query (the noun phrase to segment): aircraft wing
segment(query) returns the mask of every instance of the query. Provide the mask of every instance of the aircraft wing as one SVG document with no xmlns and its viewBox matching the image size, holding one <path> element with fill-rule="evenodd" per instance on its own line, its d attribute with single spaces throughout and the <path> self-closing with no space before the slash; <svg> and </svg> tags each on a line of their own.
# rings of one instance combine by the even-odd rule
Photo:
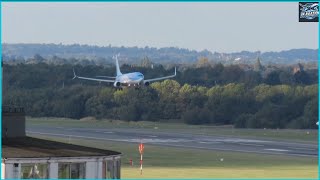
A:
<svg viewBox="0 0 320 180">
<path fill-rule="evenodd" d="M 88 80 L 102 82 L 112 82 L 112 83 L 116 81 L 112 80 L 110 80 L 104 79 L 93 78 L 85 77 L 77 76 L 74 70 L 73 71 L 74 75 L 73 79 L 77 78 L 80 79 Z"/>
<path fill-rule="evenodd" d="M 107 76 L 97 76 L 95 77 L 106 78 L 110 78 L 115 79 L 117 77 Z"/>
<path fill-rule="evenodd" d="M 176 76 L 176 69 L 175 67 L 175 71 L 174 75 L 166 76 L 157 78 L 149 79 L 144 80 L 144 82 L 150 82 L 162 80 L 172 78 Z"/>
</svg>

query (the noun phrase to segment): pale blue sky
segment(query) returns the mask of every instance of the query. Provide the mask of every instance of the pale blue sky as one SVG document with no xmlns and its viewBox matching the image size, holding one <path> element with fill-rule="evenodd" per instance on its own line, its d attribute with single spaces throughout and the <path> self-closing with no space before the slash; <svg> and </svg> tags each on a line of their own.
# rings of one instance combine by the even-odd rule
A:
<svg viewBox="0 0 320 180">
<path fill-rule="evenodd" d="M 254 51 L 278 51 L 296 48 L 318 48 L 318 23 L 298 23 L 298 2 L 288 3 L 237 3 L 233 2 L 223 3 L 112 3 L 25 3 L 16 2 L 12 3 L 4 2 L 2 9 L 2 42 L 9 43 L 57 43 L 70 44 L 74 43 L 106 46 L 110 44 L 114 46 L 163 47 L 177 47 L 198 50 L 206 49 L 219 52 L 233 52 L 245 50 Z"/>
</svg>

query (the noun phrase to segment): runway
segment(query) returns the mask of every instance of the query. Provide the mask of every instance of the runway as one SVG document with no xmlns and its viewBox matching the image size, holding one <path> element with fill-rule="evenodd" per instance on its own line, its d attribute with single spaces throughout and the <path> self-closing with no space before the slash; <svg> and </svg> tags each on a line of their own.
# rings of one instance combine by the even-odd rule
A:
<svg viewBox="0 0 320 180">
<path fill-rule="evenodd" d="M 318 145 L 296 142 L 291 142 L 272 140 L 265 140 L 249 138 L 242 138 L 222 136 L 214 136 L 198 135 L 182 133 L 174 133 L 160 132 L 155 130 L 129 129 L 112 128 L 108 129 L 92 128 L 81 128 L 59 127 L 35 126 L 36 125 L 27 127 L 27 135 L 40 135 L 61 137 L 83 139 L 90 139 L 102 141 L 112 141 L 134 143 L 142 142 L 146 144 L 175 147 L 197 149 L 241 152 L 277 155 L 283 155 L 309 157 L 318 157 Z"/>
</svg>

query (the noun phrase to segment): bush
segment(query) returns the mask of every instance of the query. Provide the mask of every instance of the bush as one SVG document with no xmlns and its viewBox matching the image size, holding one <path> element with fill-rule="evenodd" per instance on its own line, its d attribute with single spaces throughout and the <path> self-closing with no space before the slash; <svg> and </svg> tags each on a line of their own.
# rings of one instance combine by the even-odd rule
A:
<svg viewBox="0 0 320 180">
<path fill-rule="evenodd" d="M 185 123 L 190 124 L 197 125 L 202 124 L 206 124 L 210 123 L 211 119 L 211 114 L 209 110 L 205 108 L 203 109 L 201 109 L 197 107 L 195 107 L 195 108 L 188 110 L 182 115 L 182 119 Z"/>
<path fill-rule="evenodd" d="M 240 115 L 236 118 L 236 119 L 234 123 L 234 126 L 237 128 L 247 128 L 247 122 L 250 122 L 251 118 L 252 120 L 253 115 L 251 114 L 242 114 Z"/>
</svg>

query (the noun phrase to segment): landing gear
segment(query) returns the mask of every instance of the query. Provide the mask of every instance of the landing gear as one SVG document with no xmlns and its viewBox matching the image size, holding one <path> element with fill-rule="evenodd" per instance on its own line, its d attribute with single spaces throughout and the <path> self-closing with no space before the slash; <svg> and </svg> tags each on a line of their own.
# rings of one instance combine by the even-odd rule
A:
<svg viewBox="0 0 320 180">
<path fill-rule="evenodd" d="M 135 90 L 139 90 L 140 88 L 140 83 L 136 84 L 134 84 Z"/>
</svg>

